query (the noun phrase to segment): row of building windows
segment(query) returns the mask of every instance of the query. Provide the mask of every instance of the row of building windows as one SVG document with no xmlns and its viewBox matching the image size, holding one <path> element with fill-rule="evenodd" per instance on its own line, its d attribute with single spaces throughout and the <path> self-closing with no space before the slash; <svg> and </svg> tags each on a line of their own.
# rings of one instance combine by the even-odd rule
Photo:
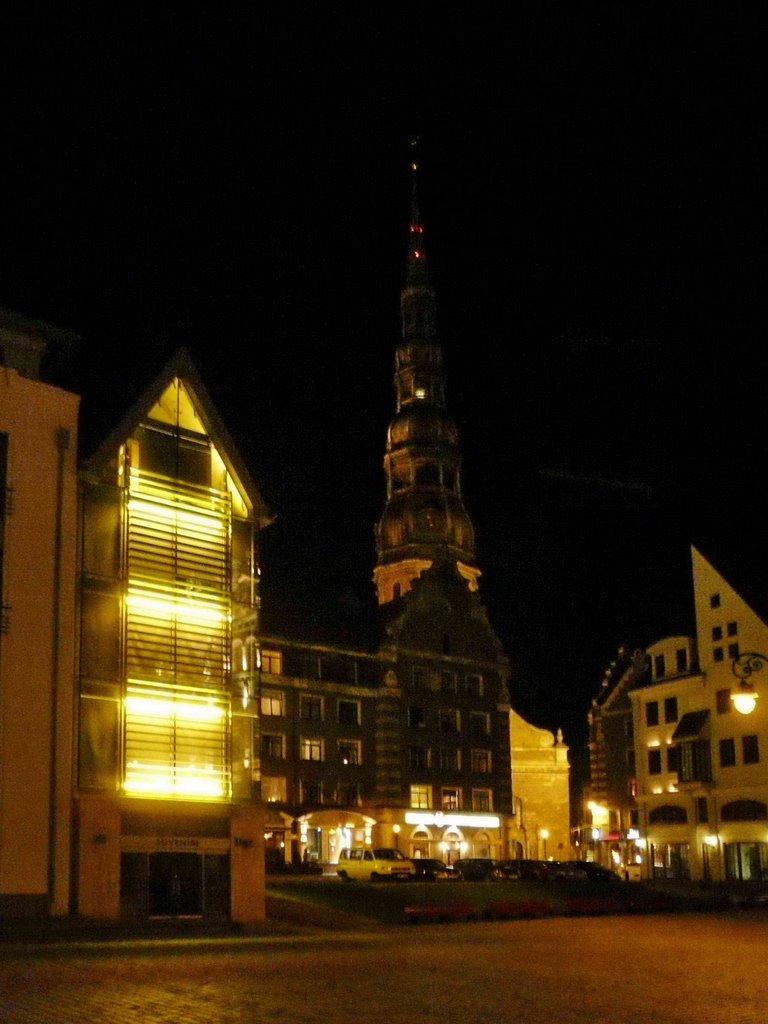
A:
<svg viewBox="0 0 768 1024">
<path fill-rule="evenodd" d="M 434 768 L 456 770 L 460 770 L 462 766 L 462 751 L 458 748 L 443 748 L 435 749 L 424 747 L 408 747 L 408 769 L 427 769 Z M 473 773 L 490 773 L 492 769 L 492 756 L 490 750 L 478 749 L 471 749 L 470 754 L 470 768 Z"/>
<path fill-rule="evenodd" d="M 482 675 L 476 674 L 468 674 L 463 677 L 453 671 L 446 670 L 441 672 L 440 681 L 440 688 L 443 693 L 459 694 L 472 697 L 482 697 L 484 693 L 484 681 Z M 413 689 L 423 690 L 430 689 L 430 672 L 426 666 L 412 666 L 411 683 Z"/>
<path fill-rule="evenodd" d="M 684 769 L 685 754 L 691 744 L 670 745 L 666 749 L 666 772 L 681 774 L 681 781 L 695 781 L 702 778 L 701 774 L 688 776 Z M 758 736 L 754 734 L 741 736 L 741 760 L 744 765 L 759 763 L 760 757 Z M 721 768 L 732 767 L 737 764 L 737 746 L 735 738 L 724 738 L 719 741 L 719 759 Z M 662 773 L 664 769 L 662 748 L 656 747 L 648 750 L 648 772 L 652 775 Z M 635 759 L 628 749 L 627 754 L 628 767 L 632 767 Z"/>
<path fill-rule="evenodd" d="M 457 734 L 461 732 L 462 726 L 462 716 L 459 709 L 438 709 L 436 723 L 440 731 L 444 734 Z M 469 716 L 470 736 L 482 737 L 490 735 L 491 726 L 489 713 L 472 711 Z M 408 711 L 408 725 L 413 728 L 426 728 L 431 722 L 430 712 L 424 706 L 409 706 Z"/>
<path fill-rule="evenodd" d="M 302 720 L 319 722 L 325 721 L 332 699 L 319 696 L 302 694 L 299 703 L 299 716 Z M 361 706 L 360 701 L 348 699 L 339 699 L 334 702 L 336 706 L 335 721 L 343 725 L 360 725 L 361 719 Z M 262 715 L 272 717 L 285 717 L 286 711 L 285 695 L 282 691 L 270 690 L 264 690 L 261 696 L 260 706 Z"/>
<path fill-rule="evenodd" d="M 331 805 L 352 807 L 362 805 L 362 795 L 360 785 L 355 782 L 329 785 L 321 780 L 299 780 L 299 799 L 301 803 L 314 806 Z M 414 809 L 432 810 L 439 809 L 445 812 L 464 810 L 465 806 L 465 795 L 462 787 L 450 786 L 434 787 L 428 784 L 415 784 L 410 786 L 410 806 Z M 284 803 L 288 801 L 287 777 L 264 775 L 262 779 L 262 797 L 267 802 Z M 472 811 L 489 814 L 493 809 L 492 789 L 488 788 L 472 788 L 470 792 L 470 806 Z"/>
<path fill-rule="evenodd" d="M 438 792 L 438 807 L 444 811 L 456 811 L 464 809 L 464 792 L 461 787 L 449 786 L 441 786 Z M 410 803 L 412 808 L 425 810 L 434 809 L 434 787 L 428 784 L 412 784 L 410 788 Z M 471 810 L 478 812 L 489 812 L 493 810 L 492 797 L 492 790 L 484 788 L 471 788 Z"/>
</svg>

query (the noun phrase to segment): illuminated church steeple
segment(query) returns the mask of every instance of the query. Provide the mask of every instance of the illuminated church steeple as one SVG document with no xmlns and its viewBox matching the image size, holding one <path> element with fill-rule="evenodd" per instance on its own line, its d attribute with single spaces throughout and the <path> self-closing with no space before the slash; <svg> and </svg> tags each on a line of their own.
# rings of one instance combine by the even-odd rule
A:
<svg viewBox="0 0 768 1024">
<path fill-rule="evenodd" d="M 414 159 L 410 231 L 405 280 L 400 300 L 402 335 L 395 354 L 396 413 L 389 426 L 384 464 L 387 487 L 387 504 L 376 528 L 377 558 L 374 576 L 380 606 L 402 595 L 411 588 L 412 581 L 437 561 L 454 564 L 472 591 L 476 589 L 480 572 L 475 563 L 474 529 L 463 503 L 461 491 L 461 458 L 458 445 L 458 432 L 446 409 L 442 350 L 437 339 L 435 294 L 429 279 L 424 243 L 424 232 L 419 213 L 416 177 L 418 166 Z"/>
</svg>

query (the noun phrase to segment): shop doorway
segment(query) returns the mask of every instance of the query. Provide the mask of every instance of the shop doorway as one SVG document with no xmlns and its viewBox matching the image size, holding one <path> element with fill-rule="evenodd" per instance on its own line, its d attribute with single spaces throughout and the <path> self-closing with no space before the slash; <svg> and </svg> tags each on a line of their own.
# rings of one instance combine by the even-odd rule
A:
<svg viewBox="0 0 768 1024">
<path fill-rule="evenodd" d="M 229 855 L 157 852 L 153 853 L 124 853 L 121 858 L 121 911 L 124 916 L 180 917 L 227 917 L 229 913 L 230 891 Z"/>
</svg>

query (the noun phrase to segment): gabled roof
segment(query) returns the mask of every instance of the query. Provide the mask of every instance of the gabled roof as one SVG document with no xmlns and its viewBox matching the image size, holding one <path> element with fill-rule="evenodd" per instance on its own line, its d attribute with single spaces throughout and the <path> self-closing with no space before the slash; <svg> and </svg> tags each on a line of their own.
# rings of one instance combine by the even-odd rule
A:
<svg viewBox="0 0 768 1024">
<path fill-rule="evenodd" d="M 261 528 L 268 525 L 272 518 L 248 469 L 237 451 L 230 435 L 215 407 L 198 371 L 187 350 L 181 347 L 176 352 L 123 416 L 119 422 L 101 442 L 93 454 L 81 463 L 82 471 L 98 473 L 113 459 L 116 448 L 128 438 L 146 417 L 175 378 L 179 378 L 192 397 L 197 412 L 207 432 L 214 441 L 225 466 L 242 493 L 251 504 L 255 519 Z"/>
</svg>

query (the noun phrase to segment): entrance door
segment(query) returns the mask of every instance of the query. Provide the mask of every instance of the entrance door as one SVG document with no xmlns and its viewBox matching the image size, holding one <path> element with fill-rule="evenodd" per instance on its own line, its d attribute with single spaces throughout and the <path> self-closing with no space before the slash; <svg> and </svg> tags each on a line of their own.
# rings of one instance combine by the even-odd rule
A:
<svg viewBox="0 0 768 1024">
<path fill-rule="evenodd" d="M 203 876 L 203 857 L 193 853 L 162 853 L 149 854 L 149 914 L 156 916 L 193 916 L 202 914 Z"/>
</svg>

